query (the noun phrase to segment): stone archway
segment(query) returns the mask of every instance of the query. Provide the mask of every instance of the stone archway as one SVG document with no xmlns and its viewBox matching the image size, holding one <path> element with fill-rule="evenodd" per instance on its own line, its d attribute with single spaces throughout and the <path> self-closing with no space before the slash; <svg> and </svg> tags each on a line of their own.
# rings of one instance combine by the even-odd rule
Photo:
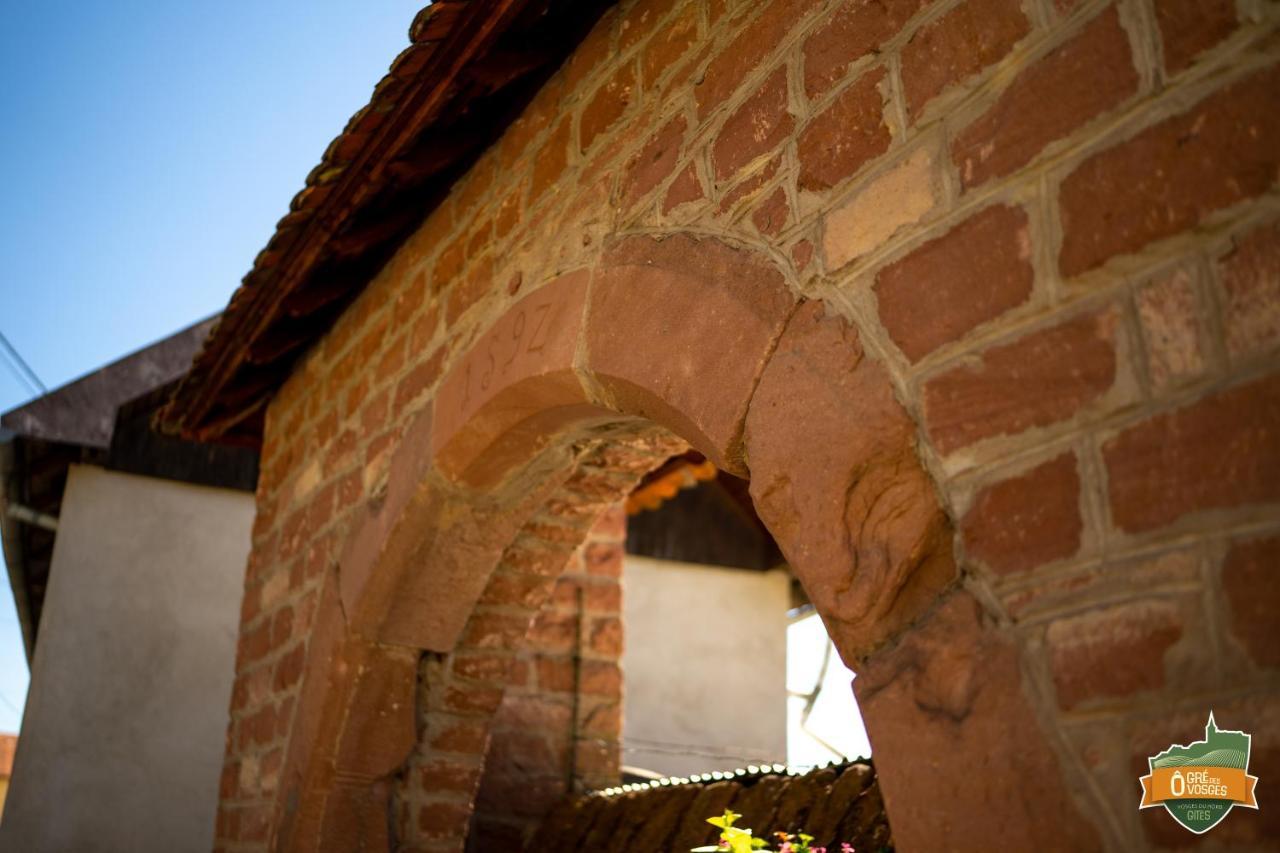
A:
<svg viewBox="0 0 1280 853">
<path fill-rule="evenodd" d="M 550 581 L 585 534 L 590 519 L 680 438 L 731 472 L 749 477 L 757 507 L 826 623 L 843 658 L 855 669 L 895 835 L 903 847 L 927 847 L 941 838 L 957 849 L 984 843 L 977 830 L 998 807 L 1013 828 L 1004 837 L 1016 846 L 1081 849 L 1098 845 L 1093 830 L 1076 816 L 1049 741 L 1027 702 L 1015 641 L 984 614 L 982 588 L 956 576 L 951 525 L 915 449 L 917 430 L 880 363 L 864 351 L 857 329 L 816 302 L 797 303 L 769 259 L 719 241 L 680 234 L 619 236 L 608 243 L 596 268 L 570 271 L 530 292 L 473 342 L 401 442 L 386 492 L 358 523 L 318 613 L 282 783 L 279 849 L 385 850 L 390 842 L 389 809 L 394 777 L 420 738 L 445 737 L 451 725 L 478 740 L 507 672 L 501 665 L 485 670 L 486 650 L 467 647 L 485 590 L 521 560 Z M 422 850 L 458 849 L 476 780 L 454 766 L 455 796 L 424 802 Z M 441 710 L 419 733 L 415 697 L 423 651 L 446 657 L 450 670 L 427 701 Z M 460 678 L 454 696 L 468 711 L 449 705 L 452 677 Z"/>
</svg>

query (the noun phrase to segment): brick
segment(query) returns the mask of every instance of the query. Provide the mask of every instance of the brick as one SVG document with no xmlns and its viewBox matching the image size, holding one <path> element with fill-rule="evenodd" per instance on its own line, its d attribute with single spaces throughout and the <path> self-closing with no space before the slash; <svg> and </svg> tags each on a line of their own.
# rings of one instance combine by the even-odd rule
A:
<svg viewBox="0 0 1280 853">
<path fill-rule="evenodd" d="M 1029 162 L 1048 145 L 1119 105 L 1137 92 L 1138 78 L 1133 64 L 1129 42 L 1114 6 L 1097 16 L 1081 32 L 1021 72 L 992 107 L 957 136 L 952 151 L 964 187 L 973 187 L 995 177 L 1007 176 Z"/>
<path fill-rule="evenodd" d="M 512 657 L 501 654 L 468 654 L 455 656 L 452 667 L 453 673 L 461 678 L 498 683 L 506 681 L 513 666 Z"/>
<path fill-rule="evenodd" d="M 692 162 L 685 167 L 671 184 L 663 199 L 662 212 L 666 214 L 683 204 L 694 202 L 704 198 L 704 194 L 700 179 L 698 175 L 696 165 Z"/>
<path fill-rule="evenodd" d="M 588 611 L 604 613 L 619 613 L 621 609 L 622 590 L 618 583 L 595 583 L 584 586 L 585 594 L 585 606 Z"/>
<path fill-rule="evenodd" d="M 1162 0 L 1153 6 L 1160 35 L 1166 72 L 1174 74 L 1190 66 L 1198 55 L 1217 44 L 1234 30 L 1238 23 L 1234 0 Z"/>
<path fill-rule="evenodd" d="M 651 86 L 666 70 L 674 67 L 695 42 L 698 36 L 699 9 L 695 4 L 687 4 L 682 10 L 670 23 L 659 31 L 645 48 L 641 57 L 643 78 L 647 86 Z M 650 4 L 638 4 L 643 7 Z"/>
<path fill-rule="evenodd" d="M 1050 328 L 1035 331 L 1013 342 L 991 347 L 981 353 L 975 364 L 962 364 L 928 380 L 923 387 L 925 416 L 928 434 L 943 455 L 995 436 L 1014 435 L 1031 428 L 1045 427 L 1067 420 L 1107 394 L 1117 382 L 1117 341 L 1119 318 L 1117 310 L 1107 309 L 1075 317 Z"/>
<path fill-rule="evenodd" d="M 775 236 L 786 226 L 790 211 L 784 187 L 778 187 L 757 205 L 751 216 L 752 222 L 760 233 L 767 236 Z"/>
<path fill-rule="evenodd" d="M 550 584 L 544 577 L 502 572 L 492 575 L 479 602 L 483 605 L 501 605 L 534 608 L 540 607 L 549 595 Z"/>
<path fill-rule="evenodd" d="M 511 695 L 504 702 L 495 724 L 512 729 L 536 730 L 555 733 L 568 731 L 572 719 L 571 706 L 560 697 L 550 697 L 543 695 L 521 696 Z"/>
<path fill-rule="evenodd" d="M 913 363 L 1025 302 L 1031 297 L 1034 274 L 1031 263 L 1032 245 L 1027 216 L 1023 209 L 997 204 L 975 214 L 941 236 L 927 242 L 877 273 L 874 286 L 881 321 L 896 345 Z"/>
<path fill-rule="evenodd" d="M 1145 285 L 1136 292 L 1135 301 L 1147 355 L 1148 371 L 1153 387 L 1159 391 L 1202 374 L 1207 363 L 1199 322 L 1200 315 L 1190 269 L 1181 268 Z"/>
<path fill-rule="evenodd" d="M 305 646 L 298 644 L 275 665 L 275 682 L 273 686 L 277 690 L 285 690 L 292 689 L 302 678 L 302 668 L 307 659 Z"/>
<path fill-rule="evenodd" d="M 1021 474 L 987 486 L 977 496 L 960 524 L 967 552 L 1002 575 L 1026 571 L 1049 562 L 1074 556 L 1080 548 L 1083 526 L 1080 508 L 1080 479 L 1074 454 L 1069 452 L 1036 466 Z"/>
<path fill-rule="evenodd" d="M 450 720 L 442 715 L 438 718 L 433 718 L 426 734 L 427 740 L 432 749 L 448 752 L 476 755 L 484 755 L 489 741 L 488 720 L 456 719 Z"/>
<path fill-rule="evenodd" d="M 626 164 L 622 181 L 621 196 L 624 204 L 628 206 L 654 189 L 674 171 L 678 159 L 686 128 L 686 121 L 683 116 L 678 116 L 662 127 L 641 150 L 631 157 Z"/>
<path fill-rule="evenodd" d="M 465 838 L 471 818 L 472 810 L 468 803 L 434 802 L 420 806 L 418 811 L 417 828 L 425 840 L 438 839 L 443 840 Z"/>
<path fill-rule="evenodd" d="M 924 612 L 955 575 L 950 524 L 939 506 L 932 482 L 916 455 L 914 422 L 896 399 L 887 371 L 864 352 L 856 330 L 840 317 L 825 317 L 820 301 L 802 305 L 791 319 L 757 387 L 747 419 L 745 443 L 751 464 L 751 494 L 754 504 L 819 611 L 847 662 L 888 639 Z"/>
<path fill-rule="evenodd" d="M 1273 668 L 1280 667 L 1280 644 L 1276 643 L 1276 615 L 1280 609 L 1280 538 L 1272 537 L 1234 543 L 1228 553 L 1222 569 L 1222 587 L 1228 605 L 1230 632 L 1258 665 Z"/>
<path fill-rule="evenodd" d="M 529 632 L 528 643 L 530 648 L 541 652 L 570 653 L 575 649 L 578 639 L 579 616 L 573 612 L 560 612 L 544 610 L 537 615 Z"/>
<path fill-rule="evenodd" d="M 592 651 L 601 655 L 616 657 L 621 657 L 624 642 L 622 620 L 615 618 L 603 618 L 593 620 L 590 629 L 589 646 Z"/>
<path fill-rule="evenodd" d="M 892 814 L 894 847 L 903 850 L 933 850 L 939 847 L 974 850 L 1100 850 L 1103 845 L 1091 814 L 1079 811 L 1063 777 L 1053 741 L 1031 703 L 1036 688 L 1024 683 L 1017 641 L 994 626 L 971 595 L 957 592 L 924 618 L 897 644 L 885 648 L 860 664 L 854 687 L 867 730 L 880 756 L 919 754 L 932 757 L 922 762 L 876 760 L 877 781 Z M 993 829 L 988 815 L 1001 813 L 999 829 Z"/>
<path fill-rule="evenodd" d="M 473 684 L 450 685 L 445 689 L 441 704 L 442 709 L 453 714 L 472 715 L 478 714 L 491 715 L 501 706 L 504 696 L 503 688 L 491 687 Z"/>
<path fill-rule="evenodd" d="M 618 53 L 625 52 L 655 32 L 662 34 L 657 23 L 675 7 L 675 0 L 647 0 L 649 1 L 636 3 L 618 20 Z"/>
<path fill-rule="evenodd" d="M 394 404 L 397 410 L 403 410 L 417 400 L 436 383 L 442 372 L 444 359 L 447 354 L 447 345 L 442 345 L 439 349 L 426 359 L 415 365 L 397 385 Z"/>
<path fill-rule="evenodd" d="M 1273 375 L 1205 397 L 1191 405 L 1141 421 L 1105 442 L 1102 449 L 1110 486 L 1109 497 L 1112 520 L 1123 531 L 1135 533 L 1162 527 L 1192 513 L 1280 501 L 1280 375 Z"/>
<path fill-rule="evenodd" d="M 586 105 L 580 118 L 579 129 L 580 149 L 585 152 L 598 136 L 613 126 L 631 104 L 637 95 L 635 63 L 626 63 L 598 88 Z"/>
<path fill-rule="evenodd" d="M 1086 160 L 1064 180 L 1059 191 L 1063 241 L 1058 261 L 1064 276 L 1071 277 L 1097 267 L 1116 255 L 1136 251 L 1149 243 L 1197 226 L 1212 212 L 1263 193 L 1274 185 L 1280 162 L 1280 66 L 1274 66 L 1213 93 L 1191 109 L 1159 123 L 1133 137 Z"/>
<path fill-rule="evenodd" d="M 480 766 L 443 758 L 435 758 L 426 763 L 418 770 L 420 785 L 424 790 L 433 792 L 442 791 L 452 791 L 470 794 L 478 787 L 480 775 Z"/>
<path fill-rule="evenodd" d="M 555 657 L 539 656 L 536 661 L 537 683 L 540 691 L 567 693 L 572 693 L 575 688 L 575 682 L 574 659 L 567 657 Z"/>
<path fill-rule="evenodd" d="M 816 99 L 829 90 L 846 75 L 851 65 L 870 54 L 881 44 L 896 35 L 916 12 L 928 5 L 929 0 L 889 0 L 885 2 L 869 3 L 862 0 L 844 0 L 827 22 L 818 27 L 803 45 L 805 90 L 810 99 Z"/>
<path fill-rule="evenodd" d="M 459 240 L 447 245 L 439 255 L 432 270 L 431 279 L 432 293 L 439 293 L 460 274 L 465 264 L 465 244 Z"/>
<path fill-rule="evenodd" d="M 568 166 L 568 147 L 570 140 L 571 122 L 566 116 L 553 130 L 533 159 L 530 181 L 529 200 L 530 205 L 535 204 L 548 190 L 557 189 L 559 179 Z"/>
<path fill-rule="evenodd" d="M 937 207 L 943 195 L 935 174 L 933 155 L 926 149 L 919 149 L 888 171 L 874 178 L 841 205 L 833 207 L 825 217 L 823 231 L 823 246 L 829 269 L 836 270 L 883 245 L 904 229 L 919 222 Z"/>
<path fill-rule="evenodd" d="M 730 116 L 717 137 L 712 150 L 714 167 L 717 180 L 725 180 L 756 158 L 771 151 L 789 137 L 794 126 L 794 118 L 790 112 L 787 93 L 786 68 L 779 68 L 763 83 L 761 87 Z"/>
<path fill-rule="evenodd" d="M 817 191 L 832 187 L 855 173 L 864 165 L 887 150 L 891 140 L 889 129 L 883 118 L 884 103 L 880 88 L 887 75 L 883 67 L 868 72 L 837 96 L 831 104 L 811 119 L 796 140 L 800 169 L 797 185 L 803 190 Z"/>
<path fill-rule="evenodd" d="M 621 731 L 621 703 L 617 701 L 583 703 L 580 712 L 579 732 L 582 737 L 617 739 Z"/>
<path fill-rule="evenodd" d="M 802 239 L 793 245 L 791 253 L 792 261 L 796 268 L 797 272 L 802 272 L 808 267 L 813 256 L 814 250 L 812 242 L 806 239 Z"/>
<path fill-rule="evenodd" d="M 591 575 L 617 578 L 621 576 L 623 563 L 623 551 L 618 545 L 593 542 L 586 545 L 584 551 L 584 560 L 587 572 Z"/>
<path fill-rule="evenodd" d="M 1030 25 L 1018 0 L 968 0 L 941 17 L 922 27 L 902 49 L 901 62 L 903 87 L 908 111 L 915 118 L 928 102 L 951 86 L 961 83 L 1007 56 L 1015 44 L 1030 32 Z"/>
<path fill-rule="evenodd" d="M 771 0 L 751 23 L 711 61 L 695 91 L 698 119 L 704 118 L 731 95 L 753 70 L 759 67 L 765 59 L 775 51 L 798 21 L 819 4 L 822 0 Z"/>
<path fill-rule="evenodd" d="M 737 183 L 731 188 L 725 192 L 717 209 L 721 213 L 727 212 L 741 201 L 754 195 L 776 175 L 782 161 L 782 155 L 777 155 L 765 164 L 763 168 L 755 171 Z"/>
<path fill-rule="evenodd" d="M 1227 351 L 1234 360 L 1273 350 L 1280 342 L 1280 221 L 1258 228 L 1234 239 L 1232 251 L 1217 264 L 1223 295 L 1223 321 Z"/>
<path fill-rule="evenodd" d="M 622 689 L 622 671 L 616 663 L 603 661 L 589 660 L 580 661 L 581 669 L 579 687 L 581 694 L 589 696 L 599 696 L 617 699 L 621 697 Z"/>
<path fill-rule="evenodd" d="M 1046 631 L 1052 675 L 1061 708 L 1071 709 L 1088 701 L 1125 698 L 1141 692 L 1159 689 L 1165 684 L 1164 654 L 1184 635 L 1182 617 L 1177 603 L 1165 600 L 1143 600 L 1089 612 L 1053 622 Z"/>
<path fill-rule="evenodd" d="M 502 241 L 521 222 L 522 202 L 525 182 L 521 181 L 504 197 L 497 210 L 494 217 L 494 230 L 493 235 L 496 242 Z"/>
<path fill-rule="evenodd" d="M 473 649 L 514 649 L 520 646 L 530 628 L 530 620 L 527 615 L 486 612 L 473 612 L 467 624 L 462 641 L 463 646 Z"/>
</svg>

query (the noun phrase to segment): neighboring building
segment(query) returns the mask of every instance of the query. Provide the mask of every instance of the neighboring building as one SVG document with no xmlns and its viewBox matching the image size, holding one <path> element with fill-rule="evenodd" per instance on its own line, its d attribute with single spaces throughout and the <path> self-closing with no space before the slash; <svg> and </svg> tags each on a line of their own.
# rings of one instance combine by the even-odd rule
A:
<svg viewBox="0 0 1280 853">
<path fill-rule="evenodd" d="M 758 572 L 649 559 L 628 555 L 624 564 L 626 648 L 621 661 L 625 682 L 621 762 L 665 776 L 687 776 L 713 770 L 787 762 L 786 645 L 787 614 L 791 603 L 791 578 L 785 570 Z"/>
<path fill-rule="evenodd" d="M 1137 774 L 1150 747 L 1193 735 L 1211 707 L 1219 725 L 1251 732 L 1258 777 L 1280 777 L 1274 568 L 1280 561 L 1280 6 L 1273 3 L 652 0 L 440 2 L 418 14 L 408 48 L 308 178 L 162 415 L 167 428 L 193 439 L 260 443 L 262 462 L 217 825 L 219 851 L 487 851 L 521 847 L 560 795 L 618 780 L 624 724 L 621 502 L 649 472 L 694 449 L 737 478 L 851 668 L 897 850 L 1138 850 L 1168 846 L 1166 817 L 1136 810 Z M 1237 808 L 1221 838 L 1248 849 L 1280 836 L 1279 814 Z M 668 795 L 713 798 L 715 785 Z"/>
<path fill-rule="evenodd" d="M 149 426 L 156 407 L 200 345 L 212 322 L 205 321 L 2 416 L 0 509 L 5 558 L 31 665 L 31 679 L 8 797 L 0 824 L 0 849 L 36 853 L 60 851 L 206 851 L 212 843 L 245 564 L 254 512 L 255 452 L 195 445 L 156 435 Z"/>
</svg>

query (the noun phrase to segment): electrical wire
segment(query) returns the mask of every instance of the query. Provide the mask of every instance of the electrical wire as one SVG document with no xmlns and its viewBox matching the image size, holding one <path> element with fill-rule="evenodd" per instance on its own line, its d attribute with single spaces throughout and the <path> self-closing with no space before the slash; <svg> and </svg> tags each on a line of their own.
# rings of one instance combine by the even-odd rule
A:
<svg viewBox="0 0 1280 853">
<path fill-rule="evenodd" d="M 38 376 L 4 334 L 0 331 L 0 345 L 9 356 L 7 364 L 12 372 L 34 393 L 47 394 L 48 390 Z"/>
</svg>

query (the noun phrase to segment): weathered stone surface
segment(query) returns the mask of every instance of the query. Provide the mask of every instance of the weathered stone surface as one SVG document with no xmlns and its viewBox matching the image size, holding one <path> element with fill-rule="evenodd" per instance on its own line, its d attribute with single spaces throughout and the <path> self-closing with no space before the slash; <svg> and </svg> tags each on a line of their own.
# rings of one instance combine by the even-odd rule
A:
<svg viewBox="0 0 1280 853">
<path fill-rule="evenodd" d="M 1229 608 L 1230 632 L 1258 665 L 1274 668 L 1280 667 L 1280 645 L 1275 641 L 1280 609 L 1280 538 L 1273 537 L 1236 542 L 1227 554 L 1222 570 L 1222 585 Z"/>
<path fill-rule="evenodd" d="M 1153 388 L 1161 390 L 1201 375 L 1207 365 L 1199 319 L 1201 315 L 1192 283 L 1192 272 L 1185 268 L 1180 268 L 1144 286 L 1136 293 L 1135 301 L 1147 354 L 1148 372 Z"/>
<path fill-rule="evenodd" d="M 727 120 L 715 142 L 712 151 L 715 172 L 717 180 L 725 180 L 756 158 L 774 149 L 791 134 L 794 123 L 788 101 L 786 68 L 780 68 L 768 77 L 758 91 L 740 106 Z"/>
<path fill-rule="evenodd" d="M 768 260 L 711 239 L 698 240 L 684 235 L 658 240 L 647 237 L 624 238 L 608 247 L 592 288 L 586 365 L 607 396 L 610 408 L 654 420 L 683 437 L 725 469 L 744 474 L 741 446 L 742 425 L 754 385 L 792 308 L 793 299 L 777 269 Z"/>
<path fill-rule="evenodd" d="M 1153 7 L 1160 34 L 1165 68 L 1171 75 L 1190 66 L 1199 54 L 1212 47 L 1232 32 L 1237 24 L 1236 5 L 1230 0 L 1162 0 Z"/>
<path fill-rule="evenodd" d="M 740 825 L 753 828 L 758 833 L 763 833 L 775 827 L 774 817 L 777 811 L 778 802 L 788 785 L 788 781 L 785 777 L 769 776 L 760 779 L 745 789 L 734 799 L 733 810 L 741 814 Z"/>
<path fill-rule="evenodd" d="M 1026 213 L 1020 208 L 994 204 L 878 272 L 874 286 L 880 317 L 891 338 L 909 359 L 916 362 L 939 347 L 956 340 L 977 327 L 1026 302 L 1031 295 L 1034 274 L 1031 263 L 1032 245 Z"/>
<path fill-rule="evenodd" d="M 1070 278 L 1100 265 L 1113 256 L 1134 251 L 1159 238 L 1168 237 L 1196 226 L 1214 211 L 1261 194 L 1275 184 L 1280 163 L 1280 66 L 1273 66 L 1215 92 L 1189 110 L 1153 126 L 1133 137 L 1086 160 L 1062 182 L 1059 195 L 1063 233 L 1059 262 L 1063 275 Z"/>
<path fill-rule="evenodd" d="M 1071 417 L 1084 407 L 1107 393 L 1117 381 L 1116 337 L 1119 318 L 1117 311 L 1109 309 L 1076 317 L 1050 328 L 1034 332 L 1016 341 L 984 350 L 977 365 L 964 364 L 931 379 L 924 385 L 925 417 L 929 433 L 939 451 L 945 454 L 990 437 L 1015 434 L 1033 427 L 1047 426 Z"/>
<path fill-rule="evenodd" d="M 878 762 L 880 787 L 892 816 L 895 845 L 901 850 L 932 850 L 942 838 L 950 851 L 1014 850 L 1077 851 L 1100 849 L 1101 842 L 1089 816 L 1079 813 L 1069 796 L 1055 756 L 1027 697 L 1014 640 L 983 621 L 978 603 L 966 593 L 957 592 L 898 644 L 873 656 L 860 669 L 853 685 L 876 753 L 896 760 Z"/>
<path fill-rule="evenodd" d="M 921 148 L 889 171 L 871 180 L 842 205 L 831 210 L 824 219 L 823 246 L 829 269 L 834 270 L 880 247 L 905 227 L 915 224 L 935 209 L 943 195 L 935 172 L 933 155 L 929 149 Z"/>
<path fill-rule="evenodd" d="M 810 120 L 798 137 L 797 148 L 800 165 L 798 184 L 802 190 L 818 191 L 832 187 L 854 174 L 864 165 L 887 150 L 892 138 L 883 117 L 885 102 L 880 90 L 887 74 L 882 67 L 867 72 L 835 98 L 833 102 Z"/>
<path fill-rule="evenodd" d="M 1047 145 L 1124 102 L 1137 91 L 1138 79 L 1133 63 L 1128 38 L 1121 25 L 1115 6 L 1098 15 L 1076 36 L 1021 72 L 994 105 L 960 134 L 953 145 L 953 157 L 966 188 L 1015 171 L 1039 154 Z"/>
<path fill-rule="evenodd" d="M 449 476 L 477 486 L 492 484 L 511 468 L 535 456 L 560 423 L 570 423 L 586 413 L 587 396 L 572 369 L 587 299 L 588 273 L 579 271 L 565 275 L 520 300 L 480 337 L 447 374 L 435 399 L 432 436 L 435 464 Z"/>
<path fill-rule="evenodd" d="M 698 797 L 699 789 L 694 786 L 677 786 L 664 790 L 660 789 L 649 795 L 658 800 L 657 805 L 637 828 L 630 841 L 630 849 L 655 851 L 673 849 L 680 849 L 671 846 L 671 842 L 691 804 Z"/>
<path fill-rule="evenodd" d="M 909 113 L 914 117 L 919 115 L 926 103 L 952 85 L 960 83 L 1006 56 L 1017 42 L 1029 33 L 1030 25 L 1018 0 L 968 0 L 941 17 L 923 26 L 903 48 L 901 57 L 903 87 Z"/>
<path fill-rule="evenodd" d="M 405 760 L 417 741 L 415 717 L 415 695 L 418 653 L 411 649 L 371 645 L 368 653 L 362 660 L 352 702 L 348 709 L 336 761 L 339 772 L 351 776 L 375 779 L 392 774 Z"/>
<path fill-rule="evenodd" d="M 706 818 L 722 814 L 734 801 L 741 791 L 741 787 L 735 782 L 722 781 L 702 786 L 697 796 L 689 806 L 674 837 L 672 849 L 681 851 L 697 846 L 702 846 L 715 843 L 718 832 L 706 822 Z"/>
<path fill-rule="evenodd" d="M 389 787 L 385 784 L 370 786 L 341 782 L 328 792 L 325 806 L 323 827 L 308 848 L 323 853 L 338 853 L 355 850 L 384 850 L 390 843 L 386 815 L 390 793 Z"/>
<path fill-rule="evenodd" d="M 1080 547 L 1083 525 L 1080 508 L 1080 482 L 1075 455 L 1069 452 L 1034 467 L 1023 473 L 988 486 L 979 493 L 960 524 L 968 554 L 1002 574 L 1021 572 L 1052 561 L 1073 556 Z"/>
<path fill-rule="evenodd" d="M 1176 601 L 1156 599 L 1126 603 L 1055 621 L 1046 632 L 1050 663 L 1059 703 L 1066 710 L 1087 701 L 1114 699 L 1162 687 L 1165 682 L 1164 654 L 1183 634 L 1183 619 Z"/>
<path fill-rule="evenodd" d="M 1243 358 L 1268 351 L 1280 344 L 1280 221 L 1260 227 L 1235 239 L 1234 250 L 1219 262 L 1219 273 L 1225 299 L 1223 318 L 1226 347 L 1232 358 Z"/>
<path fill-rule="evenodd" d="M 1113 522 L 1123 531 L 1135 533 L 1167 525 L 1190 513 L 1280 500 L 1280 373 L 1214 394 L 1188 406 L 1150 418 L 1132 426 L 1105 442 L 1102 449 L 1110 486 L 1110 509 Z"/>
<path fill-rule="evenodd" d="M 747 418 L 746 445 L 754 504 L 825 620 L 841 654 L 850 662 L 888 638 L 924 611 L 955 575 L 950 525 L 939 506 L 933 485 L 915 453 L 913 423 L 895 397 L 886 370 L 864 353 L 856 331 L 839 317 L 824 317 L 821 303 L 809 303 L 796 312 L 761 378 Z"/>
</svg>

